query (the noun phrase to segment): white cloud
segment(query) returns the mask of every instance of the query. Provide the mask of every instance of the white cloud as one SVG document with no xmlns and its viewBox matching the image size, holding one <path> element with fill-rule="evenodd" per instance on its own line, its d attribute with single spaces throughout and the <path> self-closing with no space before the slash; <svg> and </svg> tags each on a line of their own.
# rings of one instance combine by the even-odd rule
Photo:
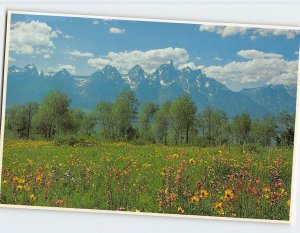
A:
<svg viewBox="0 0 300 233">
<path fill-rule="evenodd" d="M 217 61 L 222 61 L 223 59 L 217 56 L 213 59 Z"/>
<path fill-rule="evenodd" d="M 45 54 L 43 57 L 43 58 L 48 59 L 52 58 L 51 57 L 51 55 L 49 54 Z"/>
<path fill-rule="evenodd" d="M 126 51 L 122 52 L 109 52 L 106 56 L 102 57 L 88 59 L 88 63 L 89 65 L 98 69 L 101 69 L 107 65 L 111 65 L 117 68 L 121 72 L 126 72 L 135 65 L 138 64 L 147 72 L 151 72 L 155 70 L 158 66 L 169 61 L 169 60 L 173 60 L 175 66 L 186 63 L 188 60 L 188 54 L 186 50 L 181 48 L 176 48 L 168 47 L 170 48 L 159 49 L 155 49 L 147 51 L 134 50 L 130 52 Z"/>
<path fill-rule="evenodd" d="M 121 34 L 125 33 L 126 30 L 124 29 L 113 27 L 109 29 L 109 32 L 115 34 Z"/>
<path fill-rule="evenodd" d="M 93 20 L 92 23 L 94 25 L 98 25 L 99 23 L 99 21 L 97 20 Z"/>
<path fill-rule="evenodd" d="M 73 39 L 73 36 L 67 34 L 62 36 L 64 37 L 62 38 L 69 39 Z"/>
<path fill-rule="evenodd" d="M 73 50 L 75 51 L 68 52 L 69 55 L 77 57 L 93 57 L 94 55 L 93 53 L 87 52 L 81 52 L 77 50 Z"/>
<path fill-rule="evenodd" d="M 242 50 L 237 53 L 238 56 L 248 59 L 267 59 L 269 58 L 280 59 L 284 57 L 280 54 L 272 53 L 266 53 L 261 51 L 255 50 L 251 49 L 253 50 Z"/>
<path fill-rule="evenodd" d="M 207 76 L 215 79 L 225 84 L 229 87 L 242 87 L 236 84 L 241 84 L 244 86 L 257 86 L 263 84 L 288 84 L 295 83 L 297 78 L 297 71 L 298 61 L 293 61 L 285 60 L 282 55 L 273 53 L 265 53 L 261 51 L 253 50 L 241 50 L 236 54 L 249 60 L 245 61 L 233 61 L 222 66 L 211 66 L 202 68 L 204 72 Z"/>
<path fill-rule="evenodd" d="M 16 59 L 11 57 L 10 58 L 9 56 L 8 61 L 12 62 L 16 61 Z"/>
<path fill-rule="evenodd" d="M 196 70 L 198 67 L 192 62 L 188 62 L 190 63 L 185 63 L 178 66 L 178 69 L 183 69 L 188 67 L 194 70 Z"/>
<path fill-rule="evenodd" d="M 32 21 L 30 22 L 17 22 L 11 25 L 10 36 L 10 50 L 15 52 L 18 54 L 33 54 L 37 48 L 51 48 L 51 49 L 55 48 L 54 44 L 52 39 L 58 36 L 62 32 L 58 30 L 54 30 L 49 26 L 45 23 L 38 21 Z"/>
<path fill-rule="evenodd" d="M 264 37 L 272 35 L 275 36 L 284 36 L 288 39 L 292 39 L 299 34 L 300 34 L 300 31 L 293 30 L 275 29 L 255 29 L 254 33 L 259 34 L 259 35 Z"/>
<path fill-rule="evenodd" d="M 65 69 L 71 74 L 75 74 L 76 72 L 76 67 L 71 65 L 61 64 L 59 65 L 57 65 L 59 66 L 55 68 L 49 67 L 47 69 L 48 72 L 57 72 L 62 70 Z"/>
<path fill-rule="evenodd" d="M 222 36 L 222 37 L 226 37 L 238 35 L 245 35 L 248 31 L 251 35 L 250 36 L 251 40 L 255 40 L 258 36 L 266 37 L 267 36 L 283 36 L 287 38 L 288 39 L 292 39 L 296 36 L 300 34 L 300 31 L 295 30 L 281 29 L 271 29 L 253 28 L 241 27 L 231 26 L 227 26 L 207 25 L 200 25 L 199 30 L 202 31 L 206 31 L 216 33 Z"/>
<path fill-rule="evenodd" d="M 225 37 L 237 35 L 243 35 L 246 33 L 247 29 L 248 28 L 238 27 L 223 26 L 205 25 L 200 25 L 199 29 L 200 31 L 204 31 L 213 32 L 218 34 L 222 36 L 223 37 Z"/>
</svg>

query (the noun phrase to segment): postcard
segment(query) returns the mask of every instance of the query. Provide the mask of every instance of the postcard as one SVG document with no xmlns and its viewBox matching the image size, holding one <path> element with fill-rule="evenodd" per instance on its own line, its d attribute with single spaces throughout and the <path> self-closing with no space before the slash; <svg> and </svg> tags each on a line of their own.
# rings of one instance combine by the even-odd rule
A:
<svg viewBox="0 0 300 233">
<path fill-rule="evenodd" d="M 1 207 L 38 208 L 102 212 L 167 216 L 288 222 L 290 218 L 297 87 L 300 28 L 277 26 L 216 23 L 91 16 L 9 11 L 7 16 L 6 53 L 3 87 L 1 134 Z"/>
</svg>

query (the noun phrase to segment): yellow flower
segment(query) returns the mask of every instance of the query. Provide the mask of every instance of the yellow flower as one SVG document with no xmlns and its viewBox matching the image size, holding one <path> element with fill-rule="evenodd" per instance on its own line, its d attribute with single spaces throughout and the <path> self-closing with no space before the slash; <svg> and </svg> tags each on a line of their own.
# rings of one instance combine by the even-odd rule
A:
<svg viewBox="0 0 300 233">
<path fill-rule="evenodd" d="M 184 213 L 184 209 L 181 207 L 180 206 L 177 210 L 177 211 L 179 214 L 183 214 Z"/>
<path fill-rule="evenodd" d="M 199 198 L 197 196 L 193 196 L 191 199 L 192 202 L 194 203 L 198 203 L 199 202 Z"/>
<path fill-rule="evenodd" d="M 264 194 L 264 198 L 267 199 L 269 199 L 269 194 Z"/>
<path fill-rule="evenodd" d="M 2 184 L 6 184 L 8 182 L 4 179 L 2 182 Z"/>
<path fill-rule="evenodd" d="M 265 187 L 263 190 L 265 191 L 263 192 L 269 193 L 270 192 L 270 188 L 269 187 Z"/>
<path fill-rule="evenodd" d="M 221 201 L 220 203 L 215 204 L 215 209 L 219 210 L 222 209 L 223 209 L 223 205 Z"/>
<path fill-rule="evenodd" d="M 223 209 L 219 209 L 218 212 L 219 215 L 224 215 L 225 214 Z"/>
<path fill-rule="evenodd" d="M 36 182 L 39 183 L 42 181 L 42 175 L 37 175 L 36 178 Z"/>
<path fill-rule="evenodd" d="M 233 194 L 232 190 L 230 189 L 226 189 L 225 192 L 225 198 L 230 199 L 232 199 L 234 195 Z"/>
<path fill-rule="evenodd" d="M 283 194 L 285 191 L 283 188 L 280 188 L 280 194 Z"/>
<path fill-rule="evenodd" d="M 13 177 L 13 182 L 17 183 L 19 180 L 20 179 L 16 176 Z"/>
<path fill-rule="evenodd" d="M 33 194 L 31 194 L 30 197 L 31 200 L 34 201 L 38 198 Z"/>
<path fill-rule="evenodd" d="M 25 177 L 23 175 L 18 181 L 18 183 L 23 184 L 25 183 Z"/>
<path fill-rule="evenodd" d="M 288 200 L 287 203 L 288 206 L 290 206 L 291 202 L 291 200 Z"/>
<path fill-rule="evenodd" d="M 23 187 L 21 185 L 17 185 L 16 188 L 17 191 L 22 191 Z"/>
<path fill-rule="evenodd" d="M 28 159 L 27 160 L 27 166 L 31 167 L 33 165 L 33 161 Z"/>
<path fill-rule="evenodd" d="M 176 154 L 171 155 L 172 158 L 178 158 L 179 156 L 179 155 L 175 153 Z"/>
<path fill-rule="evenodd" d="M 200 193 L 201 198 L 206 198 L 208 196 L 208 192 L 204 189 L 202 189 L 201 188 Z"/>
<path fill-rule="evenodd" d="M 27 185 L 24 185 L 24 189 L 25 191 L 29 191 L 30 189 L 31 188 Z"/>
<path fill-rule="evenodd" d="M 45 169 L 48 169 L 49 168 L 49 164 L 48 163 L 45 165 Z"/>
<path fill-rule="evenodd" d="M 189 163 L 192 164 L 196 163 L 195 162 L 194 159 L 189 159 Z"/>
</svg>

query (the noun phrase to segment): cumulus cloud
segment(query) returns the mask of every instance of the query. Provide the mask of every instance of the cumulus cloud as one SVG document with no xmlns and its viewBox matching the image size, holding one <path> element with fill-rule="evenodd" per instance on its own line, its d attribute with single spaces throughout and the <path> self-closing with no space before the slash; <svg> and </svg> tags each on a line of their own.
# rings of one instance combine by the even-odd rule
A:
<svg viewBox="0 0 300 233">
<path fill-rule="evenodd" d="M 237 53 L 238 56 L 248 59 L 267 59 L 269 58 L 280 59 L 284 57 L 280 54 L 272 53 L 268 53 L 256 50 L 242 50 Z"/>
<path fill-rule="evenodd" d="M 258 36 L 264 37 L 269 36 L 283 36 L 287 38 L 288 39 L 292 39 L 296 37 L 296 36 L 300 34 L 300 31 L 296 30 L 280 29 L 274 29 L 254 28 L 240 27 L 232 26 L 228 26 L 208 25 L 200 25 L 199 30 L 202 31 L 206 31 L 216 33 L 222 36 L 222 37 L 226 37 L 238 35 L 244 35 L 249 32 L 251 40 L 255 40 Z"/>
<path fill-rule="evenodd" d="M 272 35 L 275 36 L 284 36 L 288 39 L 292 39 L 296 37 L 299 33 L 300 35 L 300 31 L 293 30 L 275 29 L 255 29 L 254 33 L 258 34 L 263 37 Z"/>
<path fill-rule="evenodd" d="M 34 21 L 27 22 L 17 22 L 11 25 L 10 34 L 10 51 L 14 51 L 18 54 L 33 54 L 37 48 L 50 48 L 52 49 L 56 47 L 53 42 L 53 38 L 58 37 L 59 34 L 61 34 L 61 31 L 52 29 L 50 26 L 45 23 L 38 21 Z"/>
<path fill-rule="evenodd" d="M 213 32 L 218 34 L 222 36 L 223 37 L 225 37 L 237 35 L 243 35 L 247 32 L 247 28 L 241 27 L 222 26 L 208 25 L 200 25 L 199 29 L 200 31 L 204 31 Z"/>
<path fill-rule="evenodd" d="M 180 64 L 178 67 L 178 69 L 183 69 L 188 67 L 194 70 L 198 69 L 200 67 L 196 66 L 193 62 L 187 62 L 189 63 Z"/>
<path fill-rule="evenodd" d="M 117 68 L 121 72 L 126 72 L 135 65 L 138 64 L 147 72 L 151 72 L 157 68 L 160 65 L 169 61 L 169 60 L 173 60 L 175 66 L 182 64 L 187 63 L 188 59 L 188 54 L 186 50 L 182 48 L 174 48 L 170 47 L 168 48 L 160 49 L 156 49 L 145 51 L 136 50 L 128 52 L 129 51 L 119 52 L 109 52 L 105 57 L 91 58 L 87 60 L 89 65 L 98 69 L 101 69 L 107 65 L 111 65 Z"/>
<path fill-rule="evenodd" d="M 97 20 L 93 20 L 92 23 L 94 25 L 98 25 L 99 23 L 99 21 Z"/>
<path fill-rule="evenodd" d="M 76 67 L 68 64 L 62 64 L 58 65 L 56 68 L 50 67 L 48 67 L 47 70 L 49 72 L 57 72 L 61 70 L 65 69 L 71 74 L 75 74 L 76 72 Z"/>
<path fill-rule="evenodd" d="M 69 55 L 77 57 L 93 57 L 94 55 L 93 53 L 87 52 L 81 52 L 77 50 L 72 51 L 68 52 Z"/>
<path fill-rule="evenodd" d="M 115 34 L 121 34 L 125 33 L 126 30 L 121 28 L 113 27 L 109 29 L 109 32 Z"/>
<path fill-rule="evenodd" d="M 16 61 L 16 59 L 11 57 L 8 57 L 8 61 L 12 62 Z"/>
<path fill-rule="evenodd" d="M 223 59 L 217 56 L 213 59 L 217 61 L 222 61 Z"/>
<path fill-rule="evenodd" d="M 73 36 L 66 34 L 62 36 L 64 37 L 62 38 L 69 39 L 73 39 Z"/>
<path fill-rule="evenodd" d="M 285 60 L 281 54 L 270 53 L 266 53 L 261 51 L 255 50 L 242 50 L 237 53 L 237 55 L 247 59 L 246 61 L 233 61 L 222 66 L 210 66 L 202 68 L 205 74 L 209 77 L 214 78 L 221 82 L 225 83 L 229 87 L 236 87 L 238 83 L 244 86 L 256 86 L 262 84 L 288 84 L 295 83 L 297 78 L 297 73 L 298 61 L 293 61 Z"/>
<path fill-rule="evenodd" d="M 48 59 L 52 58 L 51 57 L 51 55 L 49 54 L 45 54 L 43 57 L 43 58 Z"/>
</svg>

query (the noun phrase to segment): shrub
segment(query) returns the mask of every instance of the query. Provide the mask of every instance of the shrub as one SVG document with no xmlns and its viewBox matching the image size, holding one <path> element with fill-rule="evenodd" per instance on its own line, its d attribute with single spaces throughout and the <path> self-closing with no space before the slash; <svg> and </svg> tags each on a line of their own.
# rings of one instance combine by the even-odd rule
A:
<svg viewBox="0 0 300 233">
<path fill-rule="evenodd" d="M 94 137 L 90 136 L 86 136 L 73 134 L 69 134 L 65 135 L 59 135 L 55 137 L 54 142 L 55 145 L 58 146 L 66 145 L 71 146 L 84 146 L 82 147 L 89 146 L 94 146 L 99 144 L 98 140 Z"/>
</svg>

